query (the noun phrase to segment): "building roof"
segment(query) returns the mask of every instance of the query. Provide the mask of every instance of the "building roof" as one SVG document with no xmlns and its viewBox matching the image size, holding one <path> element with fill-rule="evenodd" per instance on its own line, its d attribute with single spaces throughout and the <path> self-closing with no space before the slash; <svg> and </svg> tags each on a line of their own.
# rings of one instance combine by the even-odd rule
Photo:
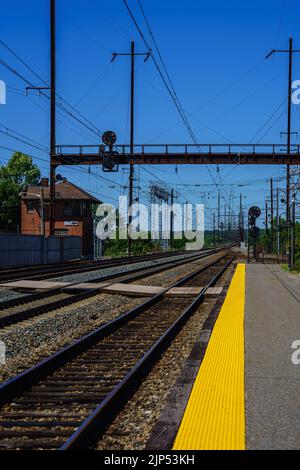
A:
<svg viewBox="0 0 300 470">
<path fill-rule="evenodd" d="M 56 183 L 55 188 L 55 198 L 58 200 L 84 200 L 96 203 L 102 202 L 84 190 L 80 188 L 74 184 L 68 181 L 63 181 Z M 49 200 L 50 188 L 49 186 L 45 187 L 39 186 L 28 186 L 26 191 L 22 195 L 22 200 L 33 200 L 38 199 L 41 194 L 42 188 L 44 192 L 44 200 Z"/>
</svg>

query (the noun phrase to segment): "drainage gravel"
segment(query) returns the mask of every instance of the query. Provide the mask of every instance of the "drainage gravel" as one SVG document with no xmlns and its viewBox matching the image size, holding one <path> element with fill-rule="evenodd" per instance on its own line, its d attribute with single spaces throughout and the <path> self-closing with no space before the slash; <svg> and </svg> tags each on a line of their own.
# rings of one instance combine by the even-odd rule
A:
<svg viewBox="0 0 300 470">
<path fill-rule="evenodd" d="M 49 356 L 68 344 L 72 343 L 76 339 L 94 330 L 98 327 L 145 300 L 138 298 L 130 299 L 123 296 L 117 295 L 100 294 L 92 301 L 88 299 L 80 303 L 52 312 L 46 313 L 40 316 L 6 328 L 0 331 L 0 341 L 4 341 L 6 348 L 6 363 L 1 366 L 0 381 L 7 380 L 23 370 L 32 366 L 44 358 Z"/>
</svg>

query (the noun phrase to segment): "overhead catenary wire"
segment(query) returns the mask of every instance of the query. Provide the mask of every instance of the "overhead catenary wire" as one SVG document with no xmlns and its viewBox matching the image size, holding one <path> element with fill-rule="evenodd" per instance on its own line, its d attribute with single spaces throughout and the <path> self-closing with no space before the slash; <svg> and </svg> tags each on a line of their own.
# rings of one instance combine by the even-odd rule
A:
<svg viewBox="0 0 300 470">
<path fill-rule="evenodd" d="M 94 134 L 98 136 L 101 134 L 101 131 L 80 114 L 73 106 L 69 104 L 59 94 L 58 97 L 70 107 L 74 112 L 71 111 L 59 102 L 57 102 L 57 107 L 64 111 L 68 115 L 78 122 L 87 129 Z M 34 83 L 29 80 L 22 74 L 15 69 L 9 64 L 7 62 L 0 58 L 0 64 L 3 66 L 20 79 L 25 83 L 31 88 L 35 88 Z M 40 89 L 40 95 L 41 95 L 49 100 L 50 98 L 46 92 Z M 75 112 L 81 117 L 78 117 L 73 113 Z M 89 124 L 85 123 L 84 120 L 88 122 Z"/>
<path fill-rule="evenodd" d="M 286 101 L 286 98 L 284 98 L 281 102 L 271 114 L 270 117 L 267 118 L 263 124 L 253 136 L 250 140 L 249 143 L 249 144 L 253 142 L 267 125 L 273 118 L 281 108 L 285 105 Z M 287 109 L 284 109 L 284 113 L 286 110 Z"/>
<path fill-rule="evenodd" d="M 105 199 L 109 199 L 118 202 L 118 200 L 106 194 L 107 195 L 105 195 L 101 193 L 96 190 L 92 190 L 85 187 L 81 185 L 81 188 L 87 191 L 90 191 L 96 194 L 97 194 Z M 74 167 L 73 167 L 69 170 L 76 172 L 84 173 L 88 173 L 88 170 L 82 168 Z M 47 163 L 48 163 L 48 160 L 43 159 L 40 157 L 26 153 L 26 155 L 27 155 L 33 159 Z M 0 148 L 10 152 L 18 152 L 21 150 L 18 150 L 0 145 Z M 101 177 L 100 175 L 92 174 L 95 176 Z M 118 184 L 114 182 L 113 182 L 111 183 Z"/>
<path fill-rule="evenodd" d="M 42 83 L 48 87 L 49 85 L 47 81 L 46 81 L 26 62 L 2 40 L 0 40 L 0 44 L 4 47 L 18 60 Z M 97 127 L 90 121 L 86 118 L 72 105 L 60 95 L 56 93 L 57 97 L 61 100 L 75 112 L 84 120 L 90 125 L 99 133 L 101 133 Z"/>
<path fill-rule="evenodd" d="M 183 122 L 189 133 L 195 145 L 200 148 L 199 144 L 192 128 L 188 120 L 185 112 L 178 97 L 174 86 L 172 82 L 169 74 L 167 74 L 167 79 L 163 74 L 159 65 L 148 42 L 145 37 L 139 25 L 128 4 L 127 0 L 122 0 L 135 26 L 138 31 L 141 38 L 145 45 L 151 52 L 150 56 L 170 96 L 173 101 L 176 108 L 181 117 Z M 208 165 L 205 165 L 217 189 L 225 203 L 229 207 L 228 203 L 221 191 L 219 185 L 214 176 L 211 170 Z M 157 42 L 154 43 L 155 47 L 157 47 Z M 149 24 L 148 20 L 147 22 L 148 26 Z M 144 9 L 143 11 L 145 16 Z M 151 33 L 153 35 L 152 30 Z"/>
<path fill-rule="evenodd" d="M 162 72 L 156 59 L 152 51 L 150 46 L 137 22 L 129 6 L 127 0 L 122 0 L 128 12 L 138 31 L 147 49 L 151 52 L 150 56 L 152 59 L 157 70 L 167 89 L 167 90 L 171 97 L 182 119 L 190 134 L 192 135 L 193 131 L 187 119 L 183 110 L 180 102 L 175 91 L 168 83 Z"/>
<path fill-rule="evenodd" d="M 80 165 L 77 166 L 68 168 L 69 170 L 82 173 L 89 174 L 95 177 L 114 185 L 115 186 L 119 186 L 122 190 L 123 186 L 120 183 L 112 180 L 102 175 L 93 172 L 81 167 Z M 48 160 L 34 155 L 32 155 L 26 152 L 26 156 L 27 155 L 36 160 L 43 162 L 48 163 Z M 20 152 L 20 149 L 18 149 L 7 147 L 0 145 L 0 148 L 9 151 L 13 153 Z M 23 140 L 16 137 L 13 138 L 18 141 L 19 141 L 28 145 L 30 145 L 30 143 L 26 142 Z M 38 146 L 32 145 L 31 146 L 39 150 L 42 150 Z M 117 200 L 108 196 L 106 196 L 110 199 L 117 201 Z M 102 193 L 102 197 L 106 197 L 103 195 Z M 1 128 L 0 131 L 1 133 Z"/>
<path fill-rule="evenodd" d="M 48 153 L 49 149 L 38 142 L 37 141 L 27 137 L 25 135 L 18 132 L 2 124 L 0 124 L 0 133 L 1 133 L 9 137 L 14 139 L 43 152 Z"/>
<path fill-rule="evenodd" d="M 4 47 L 18 60 L 42 83 L 48 86 L 47 82 L 29 65 L 17 54 L 5 43 L 1 39 L 0 43 Z M 7 68 L 21 79 L 31 87 L 33 87 L 33 85 L 30 80 L 29 80 L 3 60 L 1 59 L 1 64 Z M 73 106 L 68 103 L 64 98 L 57 94 L 57 95 L 62 102 L 76 113 L 92 126 L 94 127 L 94 132 L 96 128 L 97 136 L 100 131 L 88 120 Z M 93 128 L 89 127 L 84 123 L 68 109 L 60 103 L 57 103 L 58 107 L 64 112 L 79 122 L 79 124 L 85 125 L 88 130 L 93 132 Z M 168 75 L 168 79 L 171 85 L 172 90 L 178 104 L 182 111 L 182 117 L 186 119 L 186 117 L 182 107 L 177 97 L 176 92 L 174 88 L 169 75 Z M 41 94 L 47 98 L 50 98 L 44 92 L 40 91 Z M 165 65 L 164 66 L 164 71 L 168 74 Z M 162 59 L 161 53 L 159 53 L 161 61 Z M 188 120 L 186 123 L 189 126 Z M 23 143 L 28 144 L 28 141 Z M 158 48 L 156 42 L 156 46 L 158 50 Z M 191 127 L 189 131 L 192 131 Z M 37 146 L 36 148 L 40 150 Z"/>
</svg>

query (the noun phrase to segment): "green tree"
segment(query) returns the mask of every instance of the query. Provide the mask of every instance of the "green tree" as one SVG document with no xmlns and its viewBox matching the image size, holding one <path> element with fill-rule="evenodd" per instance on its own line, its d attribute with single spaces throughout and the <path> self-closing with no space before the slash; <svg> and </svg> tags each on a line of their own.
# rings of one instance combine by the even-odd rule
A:
<svg viewBox="0 0 300 470">
<path fill-rule="evenodd" d="M 38 167 L 32 162 L 32 158 L 29 156 L 20 152 L 16 152 L 11 157 L 7 164 L 0 166 L 0 225 L 20 225 L 20 192 L 26 189 L 27 185 L 34 185 L 38 184 L 41 175 Z"/>
</svg>

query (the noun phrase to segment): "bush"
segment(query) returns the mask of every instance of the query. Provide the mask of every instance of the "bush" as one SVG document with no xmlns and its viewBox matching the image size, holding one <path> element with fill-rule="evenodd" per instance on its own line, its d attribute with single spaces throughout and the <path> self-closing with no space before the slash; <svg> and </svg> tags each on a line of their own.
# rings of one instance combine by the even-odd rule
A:
<svg viewBox="0 0 300 470">
<path fill-rule="evenodd" d="M 298 272 L 300 272 L 300 257 L 298 257 L 295 261 L 294 266 L 294 270 Z"/>
</svg>

